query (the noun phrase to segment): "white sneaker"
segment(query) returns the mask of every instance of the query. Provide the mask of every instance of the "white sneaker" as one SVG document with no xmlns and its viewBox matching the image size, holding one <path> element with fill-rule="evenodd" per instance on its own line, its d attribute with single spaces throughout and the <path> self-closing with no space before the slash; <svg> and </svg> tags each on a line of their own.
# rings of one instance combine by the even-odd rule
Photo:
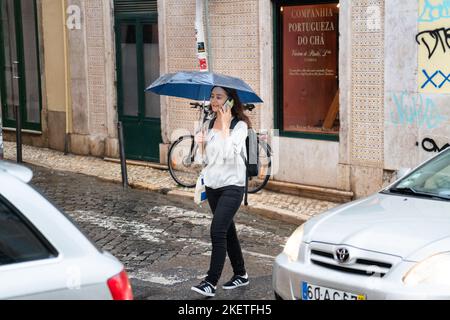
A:
<svg viewBox="0 0 450 320">
<path fill-rule="evenodd" d="M 192 290 L 202 295 L 209 297 L 214 297 L 215 295 L 216 289 L 217 288 L 208 282 L 204 281 L 202 281 L 199 285 L 191 287 L 191 291 Z"/>
<path fill-rule="evenodd" d="M 235 275 L 227 282 L 222 286 L 223 289 L 228 290 L 234 289 L 239 287 L 246 286 L 249 284 L 248 274 L 246 274 L 243 276 Z"/>
</svg>

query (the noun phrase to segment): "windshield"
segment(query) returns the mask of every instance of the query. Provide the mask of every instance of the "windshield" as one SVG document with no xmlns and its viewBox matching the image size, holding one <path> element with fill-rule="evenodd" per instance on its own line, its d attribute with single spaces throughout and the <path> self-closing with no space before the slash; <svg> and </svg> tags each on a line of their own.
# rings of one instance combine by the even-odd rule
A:
<svg viewBox="0 0 450 320">
<path fill-rule="evenodd" d="M 450 149 L 446 150 L 432 160 L 411 173 L 390 189 L 391 192 L 402 191 L 409 191 L 410 194 L 425 194 L 443 198 L 450 199 Z"/>
</svg>

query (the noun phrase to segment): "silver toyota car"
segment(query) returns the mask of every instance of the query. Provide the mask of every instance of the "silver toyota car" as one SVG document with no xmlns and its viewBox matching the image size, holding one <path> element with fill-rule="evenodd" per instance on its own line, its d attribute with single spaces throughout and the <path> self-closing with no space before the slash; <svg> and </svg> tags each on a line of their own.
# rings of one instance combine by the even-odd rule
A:
<svg viewBox="0 0 450 320">
<path fill-rule="evenodd" d="M 283 252 L 276 259 L 273 270 L 273 287 L 277 299 L 316 300 L 423 299 L 450 299 L 450 148 L 443 151 L 382 191 L 367 198 L 338 207 L 312 219 L 297 229 L 287 242 Z"/>
<path fill-rule="evenodd" d="M 37 299 L 41 300 L 54 299 L 59 300 L 63 299 L 128 300 L 133 298 L 132 290 L 126 273 L 122 264 L 113 256 L 96 248 L 69 219 L 42 196 L 27 184 L 32 178 L 32 172 L 27 168 L 6 162 L 0 160 L 0 299 Z"/>
</svg>

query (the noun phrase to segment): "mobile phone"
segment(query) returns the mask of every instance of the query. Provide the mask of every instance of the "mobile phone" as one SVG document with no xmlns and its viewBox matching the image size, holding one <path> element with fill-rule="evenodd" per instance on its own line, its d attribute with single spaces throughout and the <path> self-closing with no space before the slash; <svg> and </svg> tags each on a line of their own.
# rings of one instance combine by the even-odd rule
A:
<svg viewBox="0 0 450 320">
<path fill-rule="evenodd" d="M 232 108 L 233 108 L 234 104 L 234 100 L 230 99 L 228 99 L 225 103 L 222 108 L 224 112 L 226 112 Z"/>
</svg>

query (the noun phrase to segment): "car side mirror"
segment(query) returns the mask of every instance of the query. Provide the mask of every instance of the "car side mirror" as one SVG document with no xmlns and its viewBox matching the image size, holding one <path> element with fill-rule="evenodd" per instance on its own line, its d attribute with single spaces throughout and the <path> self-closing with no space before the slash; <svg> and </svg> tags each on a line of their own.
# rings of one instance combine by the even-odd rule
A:
<svg viewBox="0 0 450 320">
<path fill-rule="evenodd" d="M 411 172 L 412 169 L 410 168 L 400 168 L 397 172 L 397 179 L 399 179 L 404 177 Z"/>
</svg>

